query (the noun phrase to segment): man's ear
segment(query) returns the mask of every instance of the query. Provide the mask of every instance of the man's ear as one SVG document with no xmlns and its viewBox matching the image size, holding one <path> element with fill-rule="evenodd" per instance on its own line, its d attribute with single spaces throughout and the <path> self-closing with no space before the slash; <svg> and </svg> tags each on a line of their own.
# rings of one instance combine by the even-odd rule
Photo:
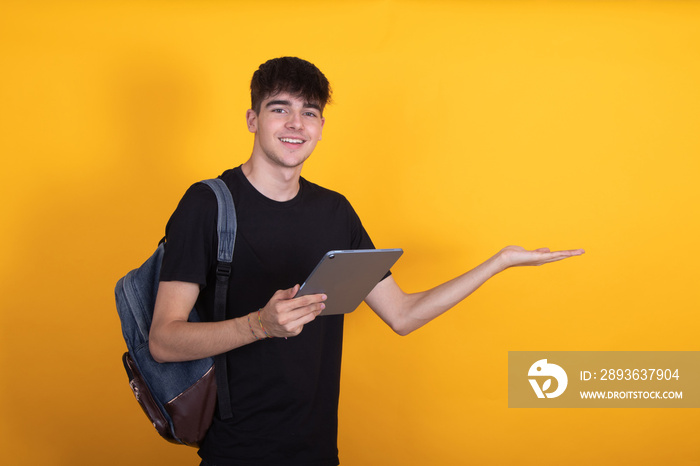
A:
<svg viewBox="0 0 700 466">
<path fill-rule="evenodd" d="M 322 131 L 325 123 L 325 118 L 323 117 L 321 117 L 321 129 Z M 318 138 L 319 142 L 322 138 L 322 135 L 323 134 L 319 135 L 319 140 Z"/>
<path fill-rule="evenodd" d="M 252 109 L 248 109 L 246 113 L 246 119 L 249 131 L 252 133 L 256 133 L 257 131 L 257 114 Z"/>
</svg>

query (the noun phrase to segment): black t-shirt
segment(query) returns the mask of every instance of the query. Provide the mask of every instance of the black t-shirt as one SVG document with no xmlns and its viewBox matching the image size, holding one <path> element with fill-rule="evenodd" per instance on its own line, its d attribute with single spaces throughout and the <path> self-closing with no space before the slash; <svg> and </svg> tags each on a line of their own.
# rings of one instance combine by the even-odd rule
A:
<svg viewBox="0 0 700 466">
<path fill-rule="evenodd" d="M 217 465 L 338 465 L 337 416 L 342 342 L 343 316 L 322 316 L 305 326 L 299 337 L 261 340 L 229 352 L 227 356 L 233 417 L 227 420 L 215 419 L 200 450 L 200 456 Z M 354 210 L 343 196 L 300 178 L 300 192 L 292 199 L 283 203 L 272 200 L 257 192 L 238 167 L 220 175 L 231 190 L 236 208 L 238 224 L 227 303 L 227 318 L 244 316 L 264 306 L 276 290 L 289 288 L 304 281 L 326 251 L 337 249 L 369 249 L 374 247 Z M 196 307 L 203 321 L 211 321 L 213 316 L 216 252 L 216 199 L 212 191 L 204 184 L 194 184 L 185 194 L 166 227 L 167 242 L 160 276 L 162 281 L 185 281 L 202 285 Z"/>
</svg>

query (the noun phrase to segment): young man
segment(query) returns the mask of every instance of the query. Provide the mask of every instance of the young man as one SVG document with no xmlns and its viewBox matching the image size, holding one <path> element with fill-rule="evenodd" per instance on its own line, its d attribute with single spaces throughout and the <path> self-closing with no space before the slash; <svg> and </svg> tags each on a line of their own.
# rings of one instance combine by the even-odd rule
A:
<svg viewBox="0 0 700 466">
<path fill-rule="evenodd" d="M 325 77 L 313 64 L 297 58 L 286 57 L 267 61 L 255 72 L 251 84 L 252 107 L 246 114 L 248 128 L 255 135 L 251 156 L 244 164 L 221 174 L 232 193 L 237 210 L 238 226 L 225 322 L 212 322 L 213 305 L 216 256 L 216 200 L 210 189 L 197 183 L 187 191 L 166 227 L 167 242 L 149 345 L 153 356 L 160 362 L 190 360 L 226 353 L 233 419 L 215 419 L 199 452 L 206 465 L 338 465 L 337 415 L 343 323 L 343 315 L 317 317 L 324 307 L 325 295 L 294 297 L 299 287 L 325 252 L 330 250 L 375 248 L 357 216 L 345 197 L 307 181 L 300 176 L 303 165 L 322 136 L 324 123 L 323 110 L 332 93 Z M 381 281 L 366 298 L 367 304 L 396 332 L 405 336 L 460 302 L 492 276 L 512 266 L 537 265 L 584 253 L 580 250 L 551 252 L 546 249 L 530 251 L 510 245 L 472 270 L 433 289 L 411 295 L 403 292 L 390 274 Z M 204 314 L 202 323 L 186 322 L 194 304 Z"/>
</svg>

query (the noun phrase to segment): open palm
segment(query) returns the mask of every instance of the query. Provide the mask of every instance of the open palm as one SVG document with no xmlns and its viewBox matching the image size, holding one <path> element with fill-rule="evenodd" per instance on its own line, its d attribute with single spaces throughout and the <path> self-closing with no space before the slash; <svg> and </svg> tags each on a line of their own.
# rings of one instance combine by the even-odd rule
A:
<svg viewBox="0 0 700 466">
<path fill-rule="evenodd" d="M 585 252 L 583 249 L 552 251 L 548 248 L 540 248 L 533 250 L 528 250 L 519 246 L 506 246 L 499 253 L 506 267 L 523 266 L 538 266 L 550 262 L 558 261 L 569 257 L 581 255 Z"/>
</svg>

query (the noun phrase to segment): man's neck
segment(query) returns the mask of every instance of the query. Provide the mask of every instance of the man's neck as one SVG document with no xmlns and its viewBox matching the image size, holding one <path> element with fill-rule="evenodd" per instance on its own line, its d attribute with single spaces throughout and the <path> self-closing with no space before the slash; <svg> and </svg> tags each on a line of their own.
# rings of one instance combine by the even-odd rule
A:
<svg viewBox="0 0 700 466">
<path fill-rule="evenodd" d="M 243 173 L 251 184 L 262 194 L 270 199 L 280 202 L 291 200 L 296 196 L 299 190 L 299 180 L 303 164 L 293 168 L 283 167 L 273 163 L 266 159 L 257 158 L 252 156 L 241 167 Z"/>
</svg>

